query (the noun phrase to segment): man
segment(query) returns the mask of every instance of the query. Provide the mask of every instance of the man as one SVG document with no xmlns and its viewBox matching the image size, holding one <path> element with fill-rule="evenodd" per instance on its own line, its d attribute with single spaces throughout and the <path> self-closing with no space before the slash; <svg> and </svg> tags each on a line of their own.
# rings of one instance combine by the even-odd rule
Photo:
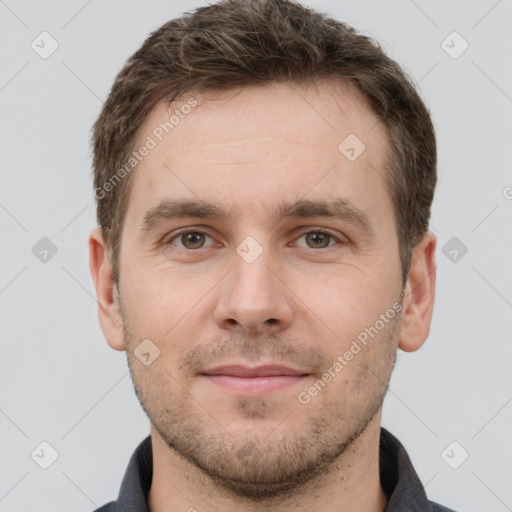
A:
<svg viewBox="0 0 512 512">
<path fill-rule="evenodd" d="M 435 291 L 435 236 L 427 230 L 436 179 L 436 144 L 430 114 L 407 77 L 376 43 L 344 24 L 289 0 L 227 0 L 202 8 L 171 21 L 152 33 L 119 74 L 93 130 L 94 181 L 99 227 L 90 234 L 90 265 L 98 297 L 100 325 L 111 348 L 126 351 L 136 394 L 151 423 L 151 435 L 140 444 L 129 463 L 117 502 L 106 504 L 100 511 L 295 511 L 304 510 L 376 512 L 449 510 L 429 501 L 406 452 L 397 439 L 380 426 L 382 407 L 398 349 L 416 351 L 428 337 Z"/>
</svg>

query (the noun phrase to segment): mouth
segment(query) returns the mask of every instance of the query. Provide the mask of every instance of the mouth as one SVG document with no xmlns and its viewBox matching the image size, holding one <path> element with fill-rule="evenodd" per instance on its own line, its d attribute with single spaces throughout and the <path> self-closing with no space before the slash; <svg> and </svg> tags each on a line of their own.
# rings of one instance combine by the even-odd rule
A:
<svg viewBox="0 0 512 512">
<path fill-rule="evenodd" d="M 224 365 L 205 370 L 200 375 L 208 380 L 212 383 L 227 391 L 240 395 L 249 396 L 260 396 L 279 391 L 303 381 L 310 374 L 304 371 L 281 365 L 267 365 L 256 367 L 251 367 L 240 365 Z"/>
</svg>

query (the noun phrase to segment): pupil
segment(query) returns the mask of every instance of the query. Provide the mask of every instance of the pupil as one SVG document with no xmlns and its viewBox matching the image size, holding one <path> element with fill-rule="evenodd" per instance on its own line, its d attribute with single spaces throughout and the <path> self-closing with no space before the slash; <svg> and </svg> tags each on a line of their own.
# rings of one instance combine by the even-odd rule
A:
<svg viewBox="0 0 512 512">
<path fill-rule="evenodd" d="M 200 246 L 200 240 L 201 234 L 199 233 L 190 233 L 186 235 L 185 234 L 187 243 L 188 243 L 195 247 L 195 246 L 199 244 Z M 186 243 L 183 245 L 187 245 Z"/>
<path fill-rule="evenodd" d="M 314 233 L 310 235 L 310 236 L 314 245 L 320 243 L 322 247 L 326 247 L 328 243 L 328 242 L 329 235 L 327 235 L 320 233 Z M 327 243 L 322 243 L 323 242 L 327 242 Z"/>
</svg>

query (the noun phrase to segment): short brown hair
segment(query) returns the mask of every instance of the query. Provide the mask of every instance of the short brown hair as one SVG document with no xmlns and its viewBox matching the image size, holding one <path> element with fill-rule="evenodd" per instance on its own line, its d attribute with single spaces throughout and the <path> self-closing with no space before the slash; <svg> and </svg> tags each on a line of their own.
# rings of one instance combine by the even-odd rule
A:
<svg viewBox="0 0 512 512">
<path fill-rule="evenodd" d="M 357 89 L 366 99 L 372 110 L 387 128 L 391 147 L 386 159 L 385 179 L 393 201 L 404 284 L 410 268 L 411 251 L 427 230 L 437 177 L 436 139 L 429 112 L 416 90 L 412 81 L 396 62 L 386 55 L 379 44 L 346 24 L 291 0 L 222 0 L 217 3 L 196 9 L 166 23 L 151 34 L 118 74 L 99 117 L 93 126 L 92 137 L 94 185 L 97 202 L 97 219 L 105 237 L 115 281 L 119 285 L 119 258 L 122 228 L 134 173 L 130 173 L 115 186 L 106 187 L 133 152 L 138 130 L 151 110 L 159 101 L 170 98 L 169 103 L 185 92 L 202 92 L 278 82 L 308 83 L 316 79 L 341 80 Z"/>
</svg>

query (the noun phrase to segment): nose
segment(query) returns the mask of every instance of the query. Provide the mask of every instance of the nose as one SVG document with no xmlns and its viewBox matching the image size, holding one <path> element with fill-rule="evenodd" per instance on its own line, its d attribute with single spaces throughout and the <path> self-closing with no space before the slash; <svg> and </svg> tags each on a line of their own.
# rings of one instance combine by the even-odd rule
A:
<svg viewBox="0 0 512 512">
<path fill-rule="evenodd" d="M 292 294 L 289 289 L 284 283 L 282 275 L 273 266 L 267 249 L 256 260 L 249 263 L 237 254 L 234 255 L 233 268 L 220 283 L 220 295 L 216 304 L 215 313 L 215 321 L 220 328 L 240 334 L 250 333 L 259 334 L 264 333 L 268 334 L 286 329 L 291 323 L 293 314 L 292 302 Z"/>
</svg>

